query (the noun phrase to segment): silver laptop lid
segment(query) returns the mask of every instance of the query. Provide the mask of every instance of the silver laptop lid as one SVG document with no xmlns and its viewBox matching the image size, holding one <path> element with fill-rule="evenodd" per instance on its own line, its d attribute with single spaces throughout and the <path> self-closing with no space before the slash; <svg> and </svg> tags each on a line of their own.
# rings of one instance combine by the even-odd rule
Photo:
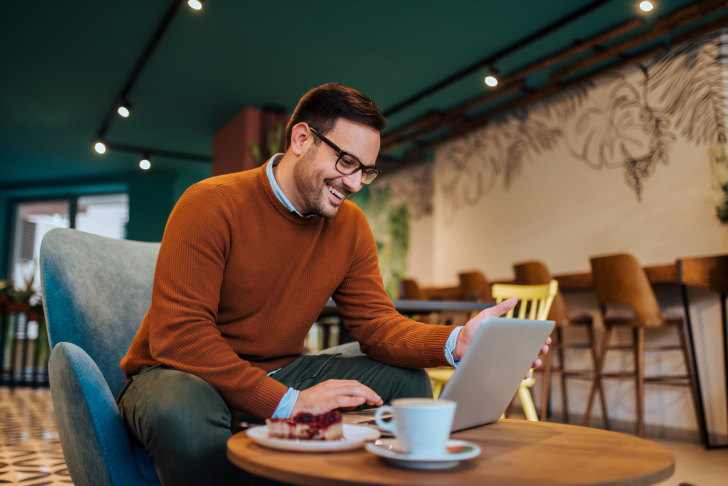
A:
<svg viewBox="0 0 728 486">
<path fill-rule="evenodd" d="M 519 386 L 556 324 L 552 321 L 544 321 L 502 318 L 485 318 L 468 350 L 439 398 L 452 400 L 458 403 L 452 430 L 456 431 L 493 422 L 499 419 L 518 390 Z"/>
</svg>

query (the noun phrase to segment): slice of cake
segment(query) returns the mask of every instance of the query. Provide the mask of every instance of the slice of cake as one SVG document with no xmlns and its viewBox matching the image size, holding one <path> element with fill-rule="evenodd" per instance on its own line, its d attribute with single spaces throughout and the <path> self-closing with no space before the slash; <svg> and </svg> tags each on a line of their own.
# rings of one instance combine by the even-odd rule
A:
<svg viewBox="0 0 728 486">
<path fill-rule="evenodd" d="M 306 440 L 339 440 L 343 438 L 342 417 L 338 411 L 334 411 L 320 415 L 314 415 L 307 413 L 300 413 L 295 417 L 291 419 L 266 419 L 266 423 L 268 427 L 268 437 L 273 438 L 293 439 Z"/>
</svg>

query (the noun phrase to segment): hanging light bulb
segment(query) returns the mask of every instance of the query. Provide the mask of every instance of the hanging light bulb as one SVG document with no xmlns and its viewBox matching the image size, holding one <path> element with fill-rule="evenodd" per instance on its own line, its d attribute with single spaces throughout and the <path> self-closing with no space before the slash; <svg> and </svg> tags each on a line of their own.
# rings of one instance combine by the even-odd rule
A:
<svg viewBox="0 0 728 486">
<path fill-rule="evenodd" d="M 188 0 L 188 4 L 192 9 L 197 10 L 201 10 L 202 6 L 202 0 Z"/>
<path fill-rule="evenodd" d="M 151 163 L 149 159 L 150 158 L 150 154 L 149 153 L 145 153 L 142 159 L 140 160 L 139 165 L 142 170 L 146 170 L 150 169 L 151 165 Z"/>
<path fill-rule="evenodd" d="M 485 84 L 490 87 L 494 87 L 498 85 L 498 81 L 496 77 L 492 75 L 488 75 L 485 79 Z"/>
<path fill-rule="evenodd" d="M 119 115 L 125 118 L 129 116 L 131 111 L 132 106 L 130 102 L 123 101 L 119 106 L 117 110 Z"/>
<path fill-rule="evenodd" d="M 100 154 L 104 154 L 106 151 L 106 147 L 104 143 L 100 141 L 98 141 L 95 145 L 94 147 L 96 152 Z"/>
<path fill-rule="evenodd" d="M 651 1 L 645 0 L 639 4 L 639 8 L 643 11 L 645 12 L 649 12 L 653 10 L 654 9 L 654 5 Z"/>
</svg>

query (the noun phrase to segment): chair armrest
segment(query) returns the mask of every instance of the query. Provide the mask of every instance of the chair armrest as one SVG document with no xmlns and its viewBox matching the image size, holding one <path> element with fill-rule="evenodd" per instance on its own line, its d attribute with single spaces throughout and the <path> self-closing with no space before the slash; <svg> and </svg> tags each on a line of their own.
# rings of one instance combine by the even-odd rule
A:
<svg viewBox="0 0 728 486">
<path fill-rule="evenodd" d="M 114 486 L 143 485 L 152 484 L 143 480 L 139 473 L 131 444 L 117 406 L 108 386 L 96 364 L 81 348 L 71 343 L 61 342 L 54 347 L 49 363 L 50 386 L 60 441 L 68 470 L 75 485 Z"/>
</svg>

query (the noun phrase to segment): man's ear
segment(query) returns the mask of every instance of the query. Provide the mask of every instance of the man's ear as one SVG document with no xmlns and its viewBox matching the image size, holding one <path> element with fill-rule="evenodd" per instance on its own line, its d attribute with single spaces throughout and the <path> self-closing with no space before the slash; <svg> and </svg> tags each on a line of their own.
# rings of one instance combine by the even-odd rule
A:
<svg viewBox="0 0 728 486">
<path fill-rule="evenodd" d="M 290 149 L 294 155 L 301 156 L 305 151 L 307 147 L 306 142 L 313 137 L 306 123 L 302 122 L 297 124 L 292 128 Z"/>
</svg>

